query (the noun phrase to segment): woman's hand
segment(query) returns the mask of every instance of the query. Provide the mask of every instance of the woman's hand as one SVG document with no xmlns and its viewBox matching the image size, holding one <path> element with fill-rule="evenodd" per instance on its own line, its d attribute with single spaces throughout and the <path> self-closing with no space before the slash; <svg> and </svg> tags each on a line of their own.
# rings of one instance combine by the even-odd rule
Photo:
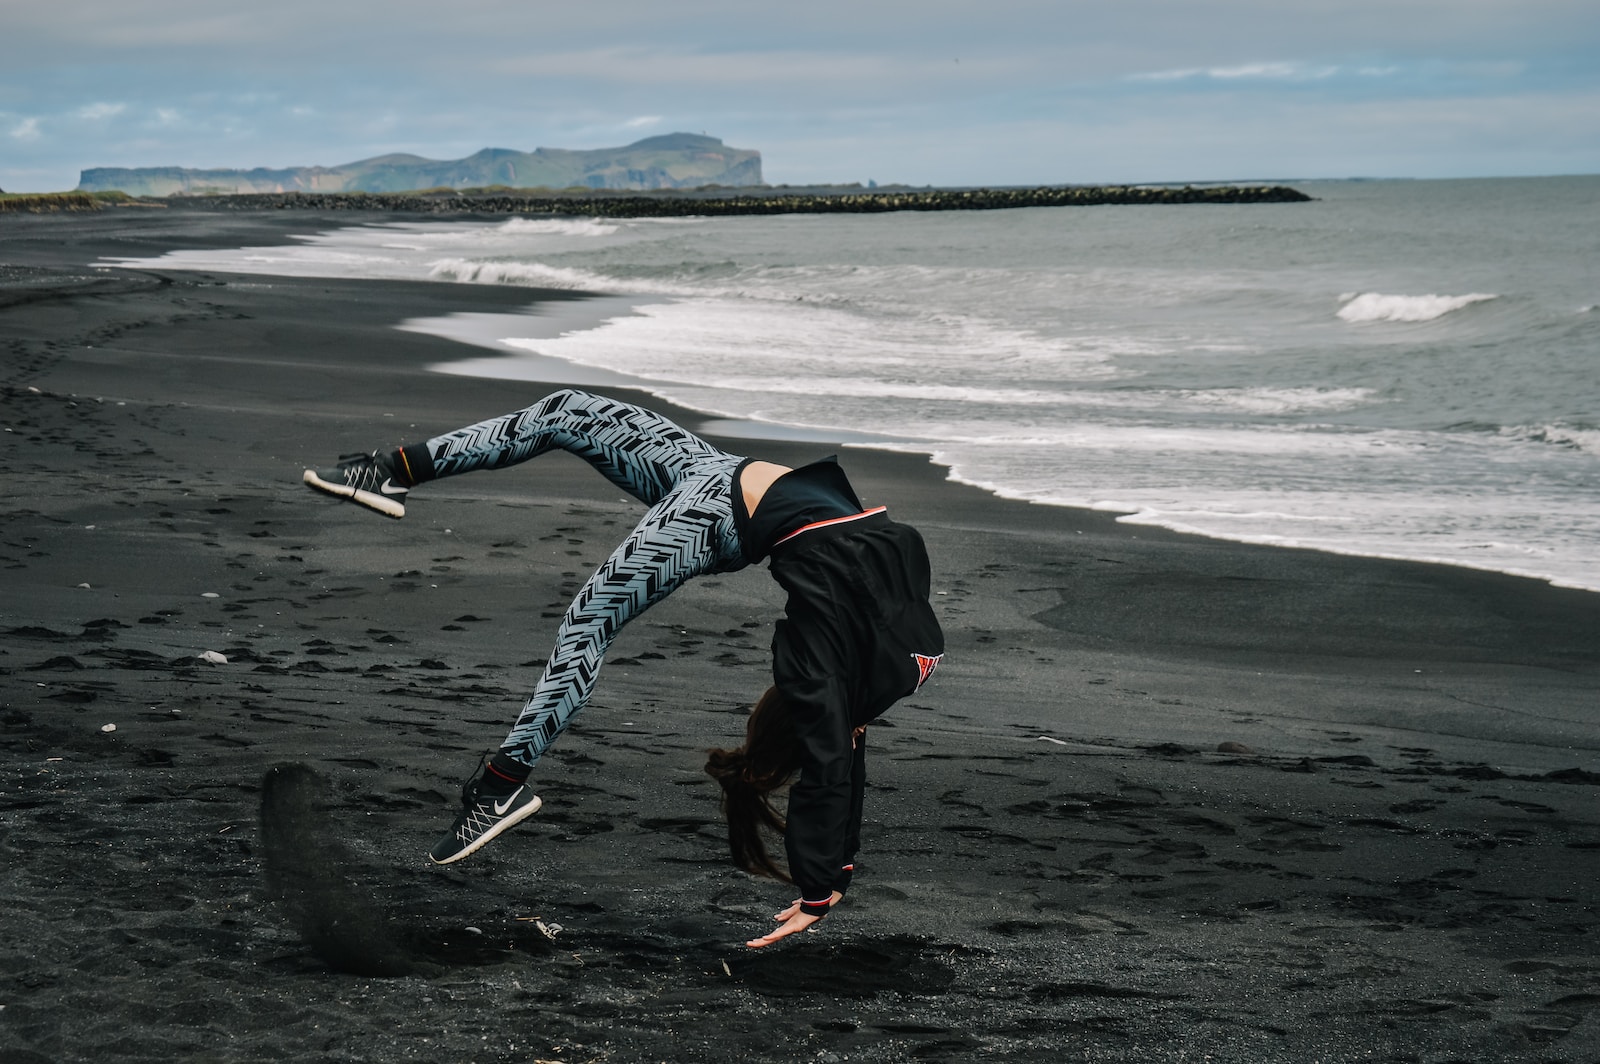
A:
<svg viewBox="0 0 1600 1064">
<path fill-rule="evenodd" d="M 773 917 L 781 925 L 772 932 L 759 938 L 748 941 L 746 945 L 751 948 L 762 948 L 788 936 L 807 929 L 822 918 L 806 914 L 801 911 L 801 900 L 797 899 L 787 908 Z M 829 901 L 830 908 L 838 903 L 844 896 L 838 891 L 833 891 Z"/>
</svg>

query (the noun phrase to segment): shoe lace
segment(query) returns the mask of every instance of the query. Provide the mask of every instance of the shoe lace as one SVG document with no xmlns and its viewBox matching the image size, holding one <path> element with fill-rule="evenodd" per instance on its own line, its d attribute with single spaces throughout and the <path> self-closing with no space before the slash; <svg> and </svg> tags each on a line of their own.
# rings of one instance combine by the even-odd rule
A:
<svg viewBox="0 0 1600 1064">
<path fill-rule="evenodd" d="M 381 477 L 379 466 L 373 454 L 359 452 L 340 455 L 338 466 L 346 483 L 358 488 L 369 487 Z"/>
<path fill-rule="evenodd" d="M 465 809 L 470 810 L 476 804 L 478 797 L 478 785 L 487 766 L 491 754 L 482 755 L 474 772 L 464 783 L 462 787 L 462 802 Z"/>
</svg>

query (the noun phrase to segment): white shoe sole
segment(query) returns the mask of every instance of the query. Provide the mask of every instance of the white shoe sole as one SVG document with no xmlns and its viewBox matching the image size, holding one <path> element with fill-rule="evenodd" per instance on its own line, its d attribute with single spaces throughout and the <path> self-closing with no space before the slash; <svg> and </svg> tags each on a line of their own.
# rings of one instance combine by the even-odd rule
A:
<svg viewBox="0 0 1600 1064">
<path fill-rule="evenodd" d="M 320 478 L 314 470 L 306 469 L 303 475 L 303 482 L 314 489 L 339 497 L 348 499 L 390 517 L 398 519 L 404 517 L 405 509 L 403 502 L 377 493 L 353 488 L 348 485 L 327 481 Z"/>
</svg>

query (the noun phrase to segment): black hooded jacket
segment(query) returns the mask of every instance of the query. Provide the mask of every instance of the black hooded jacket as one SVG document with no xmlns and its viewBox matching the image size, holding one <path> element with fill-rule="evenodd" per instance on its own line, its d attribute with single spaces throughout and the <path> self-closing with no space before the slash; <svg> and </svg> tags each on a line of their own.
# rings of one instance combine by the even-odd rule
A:
<svg viewBox="0 0 1600 1064">
<path fill-rule="evenodd" d="M 773 682 L 794 710 L 801 763 L 799 778 L 791 788 L 787 813 L 786 847 L 790 873 L 802 894 L 803 912 L 824 916 L 832 891 L 848 888 L 859 838 L 865 771 L 865 739 L 852 734 L 921 686 L 944 653 L 944 637 L 930 604 L 930 566 L 923 540 L 914 528 L 890 520 L 883 508 L 864 510 L 842 471 L 832 459 L 796 469 L 773 482 L 753 516 L 744 514 L 741 498 L 735 506 L 747 556 L 752 562 L 769 553 L 771 573 L 788 594 L 784 619 L 777 623 L 773 641 Z"/>
</svg>

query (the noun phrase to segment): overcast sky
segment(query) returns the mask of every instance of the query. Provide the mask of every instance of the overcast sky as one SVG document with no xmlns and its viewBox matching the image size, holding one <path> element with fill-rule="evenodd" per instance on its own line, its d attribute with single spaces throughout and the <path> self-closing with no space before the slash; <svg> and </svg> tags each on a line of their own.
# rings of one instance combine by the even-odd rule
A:
<svg viewBox="0 0 1600 1064">
<path fill-rule="evenodd" d="M 864 0 L 771 4 L 753 0 L 561 0 L 0 0 L 0 189 L 30 191 L 74 188 L 80 169 L 102 166 L 272 167 L 339 164 L 398 150 L 446 160 L 488 147 L 604 148 L 671 131 L 707 132 L 734 146 L 761 150 L 769 183 L 865 182 L 949 185 L 1369 176 L 1446 177 L 1600 172 L 1600 2 L 1593 0 Z"/>
</svg>

